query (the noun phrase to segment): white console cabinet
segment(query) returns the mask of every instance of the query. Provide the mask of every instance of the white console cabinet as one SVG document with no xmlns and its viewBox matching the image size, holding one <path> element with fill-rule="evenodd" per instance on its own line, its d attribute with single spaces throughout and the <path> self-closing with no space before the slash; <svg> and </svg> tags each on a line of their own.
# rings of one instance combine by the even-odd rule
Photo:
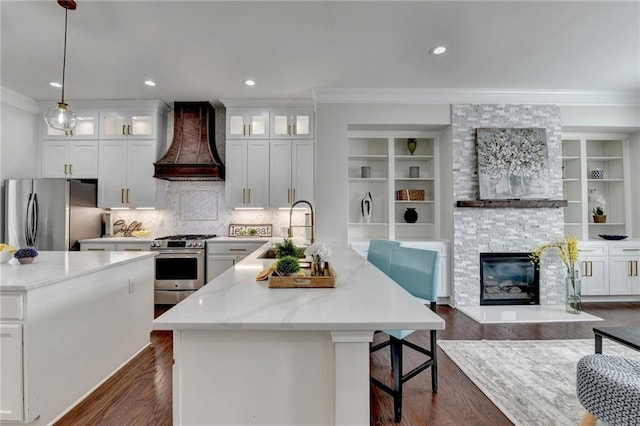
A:
<svg viewBox="0 0 640 426">
<path fill-rule="evenodd" d="M 261 246 L 265 244 L 266 240 L 225 240 L 207 241 L 207 258 L 206 279 L 207 283 L 211 281 L 251 253 Z"/>
<path fill-rule="evenodd" d="M 582 291 L 582 296 L 640 296 L 640 240 L 606 241 L 598 241 L 590 240 L 578 242 L 581 273 Z"/>
</svg>

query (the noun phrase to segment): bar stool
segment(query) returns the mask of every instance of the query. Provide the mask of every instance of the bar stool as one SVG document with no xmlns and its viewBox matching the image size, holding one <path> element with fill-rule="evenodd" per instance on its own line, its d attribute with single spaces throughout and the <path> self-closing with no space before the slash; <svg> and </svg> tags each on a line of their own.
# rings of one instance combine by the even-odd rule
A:
<svg viewBox="0 0 640 426">
<path fill-rule="evenodd" d="M 367 260 L 387 275 L 389 275 L 389 268 L 391 253 L 392 249 L 400 246 L 399 242 L 390 240 L 372 239 L 370 241 L 367 256 Z"/>
<path fill-rule="evenodd" d="M 437 360 L 436 331 L 430 329 L 430 349 L 424 348 L 406 340 L 415 330 L 383 330 L 390 336 L 388 340 L 371 347 L 371 353 L 387 346 L 391 345 L 391 365 L 393 372 L 393 389 L 372 376 L 370 382 L 392 396 L 394 400 L 394 419 L 397 423 L 401 420 L 402 404 L 402 384 L 426 369 L 431 368 L 431 383 L 433 392 L 437 392 Z M 389 275 L 392 279 L 415 297 L 431 302 L 430 307 L 435 313 L 437 294 L 439 252 L 435 251 L 401 247 L 396 247 L 391 250 L 389 269 Z M 406 374 L 402 373 L 403 345 L 425 355 L 427 359 L 422 363 Z"/>
</svg>

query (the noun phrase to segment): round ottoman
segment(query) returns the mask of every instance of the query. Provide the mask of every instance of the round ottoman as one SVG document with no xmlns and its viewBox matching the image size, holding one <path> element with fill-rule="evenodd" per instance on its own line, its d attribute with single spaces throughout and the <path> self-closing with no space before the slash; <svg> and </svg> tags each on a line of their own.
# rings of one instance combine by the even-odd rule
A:
<svg viewBox="0 0 640 426">
<path fill-rule="evenodd" d="M 625 425 L 640 425 L 640 361 L 599 354 L 584 356 L 577 364 L 577 377 L 576 386 L 578 399 L 585 409 L 597 418 L 607 422 L 612 426 Z M 595 419 L 589 422 L 588 417 L 594 417 L 586 414 L 582 424 L 595 424 Z"/>
</svg>

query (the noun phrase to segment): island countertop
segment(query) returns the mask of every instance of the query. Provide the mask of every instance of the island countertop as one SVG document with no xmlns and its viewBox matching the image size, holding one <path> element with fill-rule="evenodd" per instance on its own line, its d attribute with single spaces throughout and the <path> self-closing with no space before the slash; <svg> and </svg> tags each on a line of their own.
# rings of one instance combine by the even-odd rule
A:
<svg viewBox="0 0 640 426">
<path fill-rule="evenodd" d="M 120 264 L 128 263 L 144 257 L 155 256 L 153 252 L 118 252 L 68 251 L 42 251 L 32 264 L 19 264 L 14 258 L 8 263 L 0 264 L 0 291 L 26 291 L 53 284 L 72 278 L 88 274 Z"/>
<path fill-rule="evenodd" d="M 252 330 L 291 331 L 295 330 L 318 331 L 324 330 L 345 331 L 357 331 L 387 329 L 444 329 L 444 321 L 424 305 L 346 245 L 331 244 L 331 263 L 337 274 L 336 288 L 269 288 L 267 281 L 256 282 L 256 275 L 273 263 L 274 259 L 258 259 L 259 255 L 270 247 L 267 243 L 218 277 L 156 319 L 153 324 L 155 330 Z"/>
</svg>

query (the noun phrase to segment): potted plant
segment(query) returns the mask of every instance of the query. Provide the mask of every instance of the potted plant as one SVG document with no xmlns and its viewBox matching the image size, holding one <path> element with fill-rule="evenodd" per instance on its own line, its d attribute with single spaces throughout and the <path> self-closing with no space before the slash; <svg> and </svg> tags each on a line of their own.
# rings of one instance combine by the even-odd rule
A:
<svg viewBox="0 0 640 426">
<path fill-rule="evenodd" d="M 276 271 L 281 275 L 295 275 L 300 269 L 299 261 L 297 257 L 291 256 L 284 256 L 277 261 L 276 266 Z"/>
<path fill-rule="evenodd" d="M 298 258 L 303 258 L 305 255 L 305 249 L 296 246 L 292 239 L 286 239 L 281 243 L 277 243 L 274 247 L 275 257 L 278 259 L 282 258 L 286 256 L 292 256 Z"/>
<path fill-rule="evenodd" d="M 592 210 L 594 223 L 605 223 L 607 217 L 604 213 L 604 209 L 601 207 L 594 207 Z"/>
<path fill-rule="evenodd" d="M 14 257 L 22 264 L 29 264 L 33 262 L 34 258 L 38 256 L 38 253 L 36 249 L 32 247 L 28 247 L 24 248 L 20 248 L 15 252 Z"/>
</svg>

